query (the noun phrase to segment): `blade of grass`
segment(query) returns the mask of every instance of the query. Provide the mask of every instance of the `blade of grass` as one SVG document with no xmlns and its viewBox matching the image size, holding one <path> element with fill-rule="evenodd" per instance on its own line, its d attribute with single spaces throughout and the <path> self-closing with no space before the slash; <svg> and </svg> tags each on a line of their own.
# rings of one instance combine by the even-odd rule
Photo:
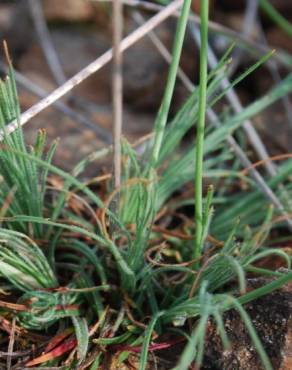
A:
<svg viewBox="0 0 292 370">
<path fill-rule="evenodd" d="M 60 101 L 55 101 L 51 106 L 61 113 L 67 116 L 75 122 L 86 126 L 92 130 L 100 140 L 107 144 L 112 144 L 112 139 L 110 133 L 100 125 L 86 117 L 85 115 L 73 110 L 67 105 Z M 40 98 L 44 98 L 50 93 L 46 90 L 34 83 L 24 75 L 14 69 L 15 80 L 20 87 L 22 87 L 34 95 Z M 4 63 L 0 62 L 0 70 L 7 74 L 7 68 Z"/>
<path fill-rule="evenodd" d="M 260 159 L 264 159 L 269 158 L 267 150 L 265 146 L 254 127 L 251 121 L 248 119 L 243 122 L 243 127 L 255 151 L 258 155 Z M 235 91 L 232 87 L 227 77 L 224 77 L 221 82 L 222 91 L 226 96 L 227 99 L 235 112 L 239 114 L 243 111 L 243 107 L 238 96 Z M 216 56 L 212 49 L 208 44 L 208 61 L 211 68 L 214 68 L 218 63 Z M 273 175 L 276 173 L 276 169 L 274 165 L 271 161 L 265 161 L 265 165 L 269 174 Z M 264 62 L 270 58 L 275 51 L 272 51 L 266 55 L 259 60 L 259 61 L 254 65 L 256 69 L 262 62 Z M 196 26 L 191 28 L 192 34 L 199 46 L 200 44 L 198 31 Z M 242 76 L 244 79 L 244 74 Z"/>
<path fill-rule="evenodd" d="M 207 56 L 208 34 L 208 24 L 209 0 L 204 0 L 200 2 L 201 30 L 201 39 L 200 62 L 200 72 L 199 95 L 199 113 L 197 127 L 196 149 L 195 172 L 195 220 L 196 224 L 195 243 L 193 257 L 194 259 L 198 259 L 201 254 L 201 244 L 203 228 L 203 156 L 205 121 L 206 111 L 207 89 Z"/>
<path fill-rule="evenodd" d="M 149 170 L 155 169 L 158 160 L 168 116 L 171 102 L 174 90 L 175 83 L 184 39 L 187 23 L 189 12 L 190 10 L 191 0 L 185 0 L 182 8 L 180 17 L 178 21 L 177 28 L 175 35 L 174 45 L 172 55 L 172 62 L 171 62 L 167 81 L 163 98 L 154 126 L 154 131 L 155 133 L 153 146 L 149 166 Z"/>
<path fill-rule="evenodd" d="M 240 314 L 243 320 L 251 338 L 264 366 L 265 370 L 273 370 L 269 357 L 268 357 L 258 336 L 251 320 L 249 316 L 240 303 L 235 299 L 234 298 L 233 303 L 235 307 Z"/>
<path fill-rule="evenodd" d="M 135 277 L 134 273 L 125 260 L 122 254 L 117 246 L 110 240 L 106 240 L 96 234 L 89 231 L 81 227 L 74 225 L 64 224 L 55 222 L 51 222 L 48 220 L 40 217 L 36 217 L 23 215 L 17 215 L 10 218 L 1 218 L 4 220 L 11 222 L 15 222 L 20 221 L 48 225 L 73 231 L 74 232 L 80 233 L 91 238 L 105 247 L 111 252 L 116 261 L 118 269 L 120 272 L 124 287 L 131 289 L 135 283 Z"/>
<path fill-rule="evenodd" d="M 282 209 L 280 201 L 277 198 L 276 194 L 269 188 L 264 179 L 259 172 L 251 168 L 251 174 L 254 178 L 269 200 L 270 199 L 278 208 Z M 224 89 L 224 93 L 220 93 L 221 98 L 227 90 L 233 87 L 243 79 L 249 74 L 272 56 L 273 52 L 272 50 L 271 52 L 265 55 L 260 61 L 256 63 L 234 81 L 230 85 Z M 234 138 L 230 134 L 226 139 L 230 146 L 231 146 L 243 165 L 246 166 L 249 162 L 250 166 L 252 164 L 244 152 L 237 143 Z M 171 55 L 163 44 L 153 31 L 149 32 L 149 36 L 152 41 L 166 61 L 170 64 L 172 59 Z M 188 91 L 192 92 L 196 88 L 193 84 L 180 68 L 178 71 L 178 76 L 186 87 Z M 214 126 L 220 127 L 220 121 L 214 111 L 210 107 L 207 111 L 208 117 Z M 134 18 L 141 26 L 141 22 L 143 19 L 139 13 L 134 13 Z M 216 97 L 212 104 L 214 104 L 216 100 L 220 100 Z M 171 144 L 172 149 L 174 144 Z M 227 58 L 223 58 L 224 61 Z"/>
<path fill-rule="evenodd" d="M 147 359 L 149 351 L 148 351 L 151 338 L 153 332 L 156 324 L 158 320 L 164 313 L 162 312 L 158 312 L 152 319 L 148 326 L 146 331 L 141 354 L 139 368 L 139 370 L 145 370 L 147 365 Z"/>
<path fill-rule="evenodd" d="M 277 25 L 283 30 L 291 37 L 292 37 L 292 24 L 281 15 L 270 2 L 269 0 L 259 0 L 259 4 L 263 11 L 271 18 L 273 22 Z"/>
<path fill-rule="evenodd" d="M 87 353 L 89 342 L 89 335 L 87 322 L 85 318 L 76 317 L 72 316 L 72 321 L 74 325 L 75 331 L 76 336 L 78 344 L 78 355 L 80 362 L 85 359 Z"/>
<path fill-rule="evenodd" d="M 245 51 L 249 53 L 257 58 L 262 56 L 270 51 L 269 47 L 260 42 L 256 42 L 242 33 L 238 32 L 211 20 L 210 19 L 209 24 L 210 33 L 211 32 L 216 35 L 221 35 L 225 37 L 229 41 L 236 40 L 237 45 L 241 47 Z M 164 8 L 164 6 L 147 1 L 133 0 L 122 0 L 125 5 L 130 6 L 142 8 L 152 11 L 159 11 Z M 292 59 L 290 55 L 280 50 L 279 53 L 275 54 L 274 58 L 280 66 L 284 66 L 291 70 L 292 63 Z M 196 14 L 189 14 L 189 20 L 196 25 L 200 25 L 200 17 Z M 179 11 L 174 11 L 171 17 L 179 17 Z M 109 1 L 111 2 L 113 0 L 90 0 L 93 1 L 101 1 L 105 2 Z"/>
</svg>

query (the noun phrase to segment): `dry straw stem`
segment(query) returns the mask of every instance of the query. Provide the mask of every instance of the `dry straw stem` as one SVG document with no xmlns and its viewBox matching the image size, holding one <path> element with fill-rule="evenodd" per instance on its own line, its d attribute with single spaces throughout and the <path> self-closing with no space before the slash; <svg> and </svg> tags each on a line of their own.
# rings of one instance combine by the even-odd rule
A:
<svg viewBox="0 0 292 370">
<path fill-rule="evenodd" d="M 20 118 L 20 122 L 21 126 L 25 125 L 28 121 L 62 97 L 87 78 L 100 69 L 112 59 L 113 53 L 112 49 L 110 49 L 75 75 L 62 85 L 55 90 L 47 97 L 43 99 L 23 113 Z M 146 22 L 145 24 L 134 31 L 123 40 L 120 45 L 121 51 L 124 51 L 134 44 L 171 15 L 180 8 L 183 2 L 182 0 L 176 0 L 164 8 L 158 13 Z M 10 133 L 15 131 L 18 127 L 15 119 L 7 127 L 7 132 Z M 0 132 L 0 140 L 3 140 L 3 132 Z"/>
<path fill-rule="evenodd" d="M 44 15 L 41 1 L 37 0 L 28 0 L 29 9 L 36 29 L 41 46 L 49 67 L 54 78 L 58 85 L 62 85 L 66 81 L 66 77 L 63 70 L 62 66 L 51 39 Z"/>
<path fill-rule="evenodd" d="M 280 69 L 276 61 L 272 59 L 271 59 L 267 66 L 269 69 L 275 83 L 280 83 L 281 79 Z M 286 112 L 286 117 L 289 123 L 290 127 L 291 130 L 292 128 L 292 103 L 289 98 L 289 96 L 284 96 L 282 99 L 283 106 Z M 262 43 L 266 46 L 268 46 L 268 41 L 264 32 L 263 27 L 259 19 L 257 19 L 257 29 L 260 35 L 259 37 Z"/>
<path fill-rule="evenodd" d="M 218 23 L 210 20 L 209 23 L 209 30 L 214 33 L 222 35 L 226 37 L 231 40 L 236 40 L 237 44 L 251 50 L 256 56 L 268 54 L 271 50 L 268 46 L 260 42 L 253 41 L 243 34 L 233 30 Z M 164 8 L 164 6 L 147 1 L 135 0 L 122 0 L 124 5 L 135 7 L 155 12 L 159 11 Z M 290 56 L 286 53 L 279 50 L 273 57 L 274 60 L 278 62 L 282 66 L 288 68 L 291 70 L 292 66 L 292 60 Z M 200 17 L 195 14 L 189 14 L 189 20 L 197 25 L 200 25 Z M 179 17 L 179 11 L 174 11 L 171 16 L 174 17 Z M 110 2 L 113 0 L 90 0 L 97 2 Z"/>
<path fill-rule="evenodd" d="M 51 106 L 74 121 L 81 124 L 86 126 L 92 130 L 97 136 L 100 140 L 107 144 L 111 144 L 112 142 L 111 134 L 105 129 L 94 121 L 91 120 L 83 114 L 77 112 L 71 108 L 67 105 L 60 101 L 55 101 Z M 44 98 L 50 93 L 33 82 L 22 74 L 14 69 L 14 74 L 16 82 L 22 87 L 34 95 L 40 98 Z M 0 63 L 0 70 L 7 74 L 7 68 L 4 63 Z"/>
<path fill-rule="evenodd" d="M 159 52 L 168 64 L 170 64 L 172 59 L 172 55 L 161 41 L 154 31 L 150 31 L 147 35 Z M 184 72 L 181 67 L 178 67 L 178 71 L 177 74 L 179 78 L 183 83 L 187 90 L 191 92 L 193 91 L 195 87 L 188 77 Z M 133 18 L 136 23 L 140 26 L 146 21 L 139 11 L 134 11 L 132 15 Z"/>
<path fill-rule="evenodd" d="M 243 21 L 241 26 L 241 30 L 240 34 L 247 38 L 252 39 L 252 35 L 255 29 L 258 16 L 258 2 L 253 0 L 246 0 L 246 2 Z M 234 50 L 232 57 L 232 64 L 230 67 L 229 72 L 229 76 L 232 76 L 239 66 L 241 61 L 244 56 L 245 58 L 245 50 L 241 48 L 238 48 Z"/>
<path fill-rule="evenodd" d="M 8 351 L 7 361 L 6 359 L 7 370 L 10 370 L 11 368 L 12 360 L 12 356 L 14 345 L 15 340 L 16 324 L 16 318 L 14 317 L 12 321 L 12 327 L 11 329 L 9 341 L 8 348 L 7 353 Z"/>
<path fill-rule="evenodd" d="M 37 0 L 29 0 L 28 4 L 36 31 L 41 47 L 49 68 L 54 79 L 58 86 L 64 84 L 66 81 L 66 77 L 63 68 L 56 50 L 47 25 L 41 1 Z M 99 139 L 108 144 L 112 142 L 112 137 L 105 129 L 91 120 L 83 114 L 76 112 L 67 106 L 60 102 L 57 102 L 53 104 L 61 112 L 79 123 L 86 126 L 96 133 Z M 16 81 L 21 84 L 30 91 L 42 98 L 46 97 L 49 94 L 37 86 L 35 86 L 27 79 L 23 81 L 26 78 L 20 77 L 15 73 Z M 74 98 L 75 105 L 78 102 L 75 96 Z M 84 109 L 85 104 L 81 105 Z"/>
<path fill-rule="evenodd" d="M 123 29 L 123 9 L 121 0 L 114 0 L 112 5 L 113 13 L 113 73 L 112 90 L 113 112 L 113 119 L 114 163 L 114 184 L 115 188 L 119 187 L 121 183 L 121 138 L 122 130 L 123 108 L 122 71 L 122 54 L 121 45 Z"/>
</svg>

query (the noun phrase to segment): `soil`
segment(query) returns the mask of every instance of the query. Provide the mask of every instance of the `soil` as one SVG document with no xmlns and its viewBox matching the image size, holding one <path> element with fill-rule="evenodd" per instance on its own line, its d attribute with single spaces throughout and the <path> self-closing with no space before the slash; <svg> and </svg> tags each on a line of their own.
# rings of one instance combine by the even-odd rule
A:
<svg viewBox="0 0 292 370">
<path fill-rule="evenodd" d="M 281 289 L 272 293 L 249 304 L 245 305 L 246 310 L 270 359 L 275 370 L 291 370 L 292 360 L 292 282 Z M 205 353 L 203 364 L 200 370 L 265 370 L 262 366 L 260 359 L 247 331 L 246 327 L 237 311 L 231 310 L 224 314 L 224 323 L 227 334 L 231 344 L 230 349 L 224 349 L 219 335 L 216 329 L 216 325 L 210 320 L 208 324 Z M 182 342 L 175 346 L 155 354 L 159 365 L 159 370 L 171 370 L 176 363 L 186 343 Z M 269 282 L 269 280 L 261 278 L 248 279 L 248 285 L 249 289 L 255 289 Z"/>
<path fill-rule="evenodd" d="M 259 299 L 244 307 L 249 315 L 263 345 L 272 363 L 274 369 L 288 370 L 287 364 L 291 364 L 292 358 L 291 349 L 292 321 L 292 282 L 281 289 Z M 243 369 L 248 370 L 264 370 L 256 350 L 252 343 L 245 325 L 238 314 L 235 310 L 230 310 L 224 316 L 225 327 L 228 335 L 231 341 L 231 348 L 227 350 L 223 349 L 221 341 L 212 323 L 209 323 L 209 328 L 207 336 L 207 346 L 204 364 L 201 370 L 239 370 Z M 259 287 L 268 281 L 265 279 L 253 279 L 248 281 L 249 287 L 253 289 Z"/>
</svg>

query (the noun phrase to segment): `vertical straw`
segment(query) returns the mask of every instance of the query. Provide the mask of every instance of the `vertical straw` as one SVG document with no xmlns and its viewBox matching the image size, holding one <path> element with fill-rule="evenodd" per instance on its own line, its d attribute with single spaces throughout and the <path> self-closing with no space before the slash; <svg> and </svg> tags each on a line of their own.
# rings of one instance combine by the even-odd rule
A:
<svg viewBox="0 0 292 370">
<path fill-rule="evenodd" d="M 122 87 L 122 51 L 120 46 L 122 39 L 123 27 L 122 0 L 113 0 L 113 77 L 112 86 L 113 118 L 114 159 L 114 187 L 116 188 L 120 187 L 121 181 L 121 144 L 122 122 L 122 98 L 123 94 Z"/>
</svg>

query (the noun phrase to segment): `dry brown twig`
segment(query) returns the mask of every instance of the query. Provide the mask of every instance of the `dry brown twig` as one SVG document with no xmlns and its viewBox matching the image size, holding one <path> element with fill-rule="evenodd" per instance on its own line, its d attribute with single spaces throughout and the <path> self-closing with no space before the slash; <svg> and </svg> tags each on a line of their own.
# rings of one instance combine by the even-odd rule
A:
<svg viewBox="0 0 292 370">
<path fill-rule="evenodd" d="M 42 2 L 38 0 L 28 0 L 28 5 L 32 18 L 39 41 L 40 45 L 48 66 L 54 79 L 58 87 L 66 82 L 66 76 L 49 30 L 43 10 Z M 97 134 L 98 137 L 107 144 L 112 143 L 112 136 L 101 126 L 92 121 L 87 115 L 77 112 L 57 101 L 52 105 L 57 107 L 60 111 L 80 123 L 84 124 Z M 77 110 L 88 111 L 88 102 L 84 97 L 81 101 L 80 97 L 70 94 L 70 98 L 67 103 L 74 102 L 75 107 L 80 108 Z M 39 96 L 39 88 L 32 85 L 30 81 L 29 82 L 25 81 L 25 87 L 34 93 L 36 92 Z M 42 98 L 46 97 L 49 93 L 41 93 L 40 96 Z M 19 82 L 19 76 L 15 75 L 16 81 Z M 23 78 L 21 75 L 21 82 L 23 82 Z"/>
<path fill-rule="evenodd" d="M 66 82 L 51 93 L 50 95 L 43 99 L 23 113 L 20 118 L 20 125 L 23 126 L 32 118 L 41 112 L 66 94 L 105 65 L 112 59 L 113 53 L 112 49 L 110 49 L 72 77 Z M 183 0 L 176 0 L 164 8 L 158 13 L 147 21 L 144 25 L 138 28 L 129 35 L 123 39 L 120 45 L 120 50 L 123 52 L 134 44 L 143 37 L 150 31 L 156 27 L 169 17 L 172 13 L 176 11 L 181 7 Z M 7 132 L 10 133 L 15 131 L 18 127 L 16 119 L 7 126 Z M 3 132 L 0 132 L 0 140 L 3 140 Z"/>
<path fill-rule="evenodd" d="M 113 155 L 114 159 L 113 163 L 114 165 L 114 185 L 116 189 L 121 185 L 121 143 L 123 108 L 122 101 L 123 103 L 122 76 L 122 56 L 121 45 L 123 30 L 123 9 L 121 0 L 114 0 L 112 4 L 113 14 L 113 70 L 112 91 L 113 113 L 113 131 L 114 151 Z"/>
<path fill-rule="evenodd" d="M 37 30 L 38 37 L 42 47 L 43 52 L 47 61 L 49 67 L 54 78 L 58 85 L 60 85 L 66 82 L 66 78 L 60 61 L 52 42 L 48 28 L 45 19 L 42 4 L 39 0 L 28 0 L 28 4 L 36 30 Z"/>
<path fill-rule="evenodd" d="M 110 134 L 107 130 L 97 123 L 86 117 L 85 115 L 75 111 L 67 105 L 62 102 L 58 100 L 52 103 L 52 107 L 61 113 L 65 115 L 75 122 L 84 125 L 94 132 L 98 138 L 98 139 L 107 144 L 112 144 L 112 139 Z M 40 98 L 45 98 L 49 93 L 48 91 L 33 82 L 28 78 L 18 71 L 14 69 L 14 73 L 15 79 L 18 85 L 28 91 L 32 94 Z M 7 74 L 7 67 L 4 63 L 0 62 L 0 70 Z"/>
<path fill-rule="evenodd" d="M 210 32 L 212 32 L 221 35 L 232 41 L 236 40 L 236 43 L 251 51 L 254 55 L 260 56 L 264 55 L 270 52 L 271 48 L 261 42 L 259 42 L 252 40 L 245 35 L 232 29 L 222 25 L 214 21 L 210 20 L 209 25 Z M 143 9 L 154 12 L 160 11 L 164 7 L 163 5 L 144 0 L 121 0 L 123 4 L 131 7 L 136 7 L 140 9 Z M 273 56 L 274 61 L 276 61 L 283 67 L 285 67 L 291 70 L 292 64 L 291 60 L 287 53 L 281 50 L 277 50 L 279 51 Z M 189 14 L 189 20 L 195 24 L 200 26 L 200 17 L 196 14 Z M 179 18 L 179 11 L 174 11 L 171 15 L 171 17 Z M 89 0 L 95 2 L 111 2 L 114 0 Z"/>
<path fill-rule="evenodd" d="M 6 362 L 7 366 L 7 370 L 9 370 L 11 369 L 12 357 L 10 354 L 12 353 L 13 353 L 14 344 L 15 340 L 16 324 L 16 318 L 14 317 L 12 321 L 12 326 L 10 335 L 9 339 L 8 350 L 9 355 L 7 356 L 7 360 Z"/>
</svg>

